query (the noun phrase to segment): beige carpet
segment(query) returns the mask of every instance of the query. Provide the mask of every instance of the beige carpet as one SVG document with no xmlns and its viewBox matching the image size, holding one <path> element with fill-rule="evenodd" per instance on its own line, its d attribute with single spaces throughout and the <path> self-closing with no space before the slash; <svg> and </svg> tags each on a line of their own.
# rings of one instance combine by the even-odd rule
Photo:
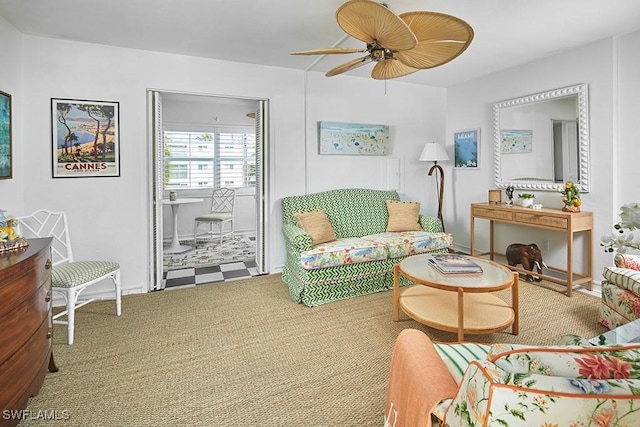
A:
<svg viewBox="0 0 640 427">
<path fill-rule="evenodd" d="M 292 302 L 279 274 L 225 283 L 123 297 L 123 316 L 115 317 L 113 301 L 95 302 L 80 309 L 77 314 L 76 343 L 72 346 L 66 346 L 64 326 L 54 327 L 54 353 L 60 372 L 47 375 L 41 393 L 31 400 L 28 408 L 34 416 L 40 411 L 68 411 L 68 421 L 25 420 L 19 425 L 115 426 L 381 426 L 391 350 L 397 335 L 403 328 L 419 328 L 437 340 L 454 340 L 455 335 L 431 330 L 411 320 L 392 321 L 392 291 L 384 292 L 310 308 Z M 520 335 L 516 337 L 508 332 L 468 337 L 480 341 L 555 344 L 564 333 L 575 333 L 590 337 L 605 331 L 596 322 L 598 298 L 578 293 L 570 298 L 558 292 L 559 286 L 523 283 L 521 287 L 521 305 Z"/>
</svg>

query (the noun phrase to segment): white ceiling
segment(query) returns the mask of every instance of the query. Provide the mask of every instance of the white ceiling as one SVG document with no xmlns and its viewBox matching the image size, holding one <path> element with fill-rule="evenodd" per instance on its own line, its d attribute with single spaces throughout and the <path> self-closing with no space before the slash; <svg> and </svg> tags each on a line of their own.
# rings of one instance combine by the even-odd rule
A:
<svg viewBox="0 0 640 427">
<path fill-rule="evenodd" d="M 0 0 L 0 15 L 25 34 L 202 57 L 307 70 L 317 57 L 293 56 L 289 52 L 332 46 L 345 35 L 335 21 L 335 11 L 345 0 L 118 0 L 100 1 L 78 0 Z M 451 14 L 467 21 L 474 29 L 475 37 L 468 50 L 452 62 L 430 70 L 423 70 L 398 80 L 434 86 L 447 87 L 496 71 L 612 36 L 629 33 L 640 29 L 640 0 L 385 0 L 390 9 L 399 14 L 407 11 L 424 10 Z M 314 65 L 312 70 L 324 72 L 341 63 L 357 58 L 358 54 L 326 56 Z M 369 64 L 347 74 L 367 77 L 373 65 Z M 341 46 L 365 47 L 362 42 L 348 38 Z"/>
</svg>

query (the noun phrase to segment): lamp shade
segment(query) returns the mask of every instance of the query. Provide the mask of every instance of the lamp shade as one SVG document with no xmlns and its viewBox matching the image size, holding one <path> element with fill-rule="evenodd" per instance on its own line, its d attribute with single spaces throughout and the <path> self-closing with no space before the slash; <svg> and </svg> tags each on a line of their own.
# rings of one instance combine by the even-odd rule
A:
<svg viewBox="0 0 640 427">
<path fill-rule="evenodd" d="M 444 148 L 441 144 L 434 142 L 429 142 L 425 144 L 421 154 L 418 161 L 435 161 L 433 162 L 442 161 L 448 161 L 449 158 Z"/>
</svg>

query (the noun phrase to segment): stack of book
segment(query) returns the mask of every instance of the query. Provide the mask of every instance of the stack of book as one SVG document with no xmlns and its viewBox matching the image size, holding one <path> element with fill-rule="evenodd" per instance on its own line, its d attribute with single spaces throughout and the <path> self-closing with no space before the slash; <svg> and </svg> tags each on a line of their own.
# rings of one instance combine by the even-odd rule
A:
<svg viewBox="0 0 640 427">
<path fill-rule="evenodd" d="M 467 256 L 459 254 L 435 254 L 428 259 L 430 264 L 441 272 L 446 274 L 457 273 L 482 273 L 483 271 L 479 265 Z"/>
</svg>

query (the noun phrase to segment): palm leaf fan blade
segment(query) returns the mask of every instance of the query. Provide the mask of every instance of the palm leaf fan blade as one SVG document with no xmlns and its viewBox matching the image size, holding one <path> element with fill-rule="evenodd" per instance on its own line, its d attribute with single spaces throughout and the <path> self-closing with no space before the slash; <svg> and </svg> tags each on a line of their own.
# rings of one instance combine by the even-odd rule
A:
<svg viewBox="0 0 640 427">
<path fill-rule="evenodd" d="M 389 50 L 406 50 L 414 48 L 417 41 L 416 37 L 406 23 L 399 17 L 384 6 L 370 0 L 350 0 L 338 8 L 336 12 L 336 19 L 340 27 L 349 35 L 368 44 L 375 42 Z"/>
<path fill-rule="evenodd" d="M 360 48 L 346 48 L 334 47 L 332 48 L 322 48 L 304 51 L 291 52 L 291 55 L 314 55 L 337 54 L 342 54 L 361 53 L 366 52 L 366 49 Z"/>
<path fill-rule="evenodd" d="M 400 51 L 395 53 L 395 57 L 406 65 L 412 67 L 422 69 L 437 67 L 454 59 L 466 50 L 474 37 L 473 29 L 464 21 L 450 15 L 432 12 L 409 12 L 400 15 L 417 37 L 418 41 L 416 47 L 408 51 Z"/>
<path fill-rule="evenodd" d="M 373 69 L 371 75 L 375 80 L 387 80 L 405 76 L 413 73 L 419 71 L 418 69 L 410 67 L 395 59 L 388 59 L 381 61 L 379 61 Z"/>
<path fill-rule="evenodd" d="M 364 56 L 366 57 L 359 58 L 340 65 L 328 71 L 325 76 L 329 77 L 334 76 L 359 67 L 364 65 L 372 61 L 371 56 Z"/>
</svg>

